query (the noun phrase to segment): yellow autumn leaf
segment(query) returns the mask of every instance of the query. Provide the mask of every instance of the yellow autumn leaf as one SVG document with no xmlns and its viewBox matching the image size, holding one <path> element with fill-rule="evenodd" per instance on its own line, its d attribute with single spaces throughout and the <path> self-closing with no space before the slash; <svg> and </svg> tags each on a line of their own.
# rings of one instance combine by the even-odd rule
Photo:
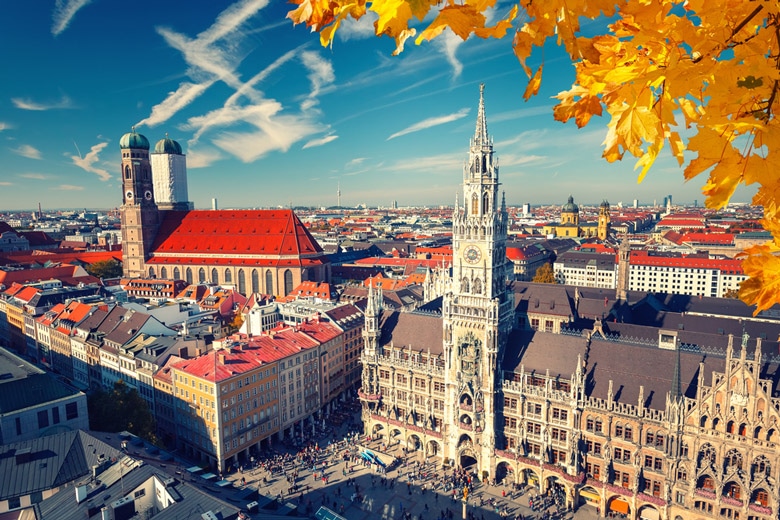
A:
<svg viewBox="0 0 780 520">
<path fill-rule="evenodd" d="M 426 29 L 422 31 L 415 41 L 418 45 L 424 40 L 430 40 L 437 36 L 447 27 L 462 39 L 466 40 L 471 33 L 478 27 L 484 26 L 485 18 L 483 14 L 476 10 L 474 6 L 466 4 L 452 4 L 442 8 L 437 16 Z"/>
<path fill-rule="evenodd" d="M 537 70 L 533 77 L 530 79 L 523 95 L 523 97 L 526 101 L 532 96 L 536 95 L 540 87 L 542 76 L 542 65 Z"/>
</svg>

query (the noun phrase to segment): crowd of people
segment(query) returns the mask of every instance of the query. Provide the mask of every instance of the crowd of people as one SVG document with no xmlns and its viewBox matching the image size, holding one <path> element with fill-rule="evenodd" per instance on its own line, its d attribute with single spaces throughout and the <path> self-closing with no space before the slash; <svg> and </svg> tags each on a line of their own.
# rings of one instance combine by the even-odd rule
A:
<svg viewBox="0 0 780 520">
<path fill-rule="evenodd" d="M 565 493 L 562 488 L 551 487 L 544 495 L 533 493 L 528 502 L 532 510 L 524 515 L 515 500 L 524 494 L 524 488 L 515 484 L 481 481 L 475 472 L 466 468 L 442 466 L 440 459 L 420 460 L 418 453 L 395 446 L 397 456 L 389 454 L 383 441 L 367 438 L 358 432 L 359 423 L 346 421 L 330 440 L 323 438 L 306 443 L 296 448 L 259 454 L 238 468 L 240 476 L 237 481 L 240 485 L 247 485 L 246 474 L 250 476 L 250 484 L 256 484 L 261 494 L 271 486 L 280 489 L 275 498 L 280 502 L 293 502 L 305 516 L 313 516 L 316 503 L 340 514 L 355 505 L 367 510 L 374 507 L 372 491 L 378 487 L 392 491 L 400 500 L 390 514 L 405 520 L 449 520 L 462 517 L 462 502 L 467 504 L 466 515 L 469 520 L 484 520 L 488 511 L 499 517 L 520 520 L 562 520 L 568 512 L 565 508 Z M 423 503 L 422 511 L 411 512 L 408 505 L 411 500 Z M 372 456 L 361 455 L 371 445 Z"/>
</svg>

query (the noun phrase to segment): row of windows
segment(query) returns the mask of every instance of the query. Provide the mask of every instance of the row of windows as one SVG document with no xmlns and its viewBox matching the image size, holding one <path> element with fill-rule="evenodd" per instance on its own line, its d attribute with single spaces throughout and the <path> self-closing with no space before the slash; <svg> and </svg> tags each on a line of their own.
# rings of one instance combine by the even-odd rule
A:
<svg viewBox="0 0 780 520">
<path fill-rule="evenodd" d="M 210 283 L 220 284 L 220 271 L 216 268 L 212 268 L 210 272 L 210 281 L 206 276 L 206 269 L 201 267 L 198 271 L 198 283 L 212 282 Z M 282 276 L 284 285 L 284 296 L 293 291 L 293 273 L 288 269 L 283 272 Z M 264 289 L 266 294 L 276 294 L 277 292 L 274 287 L 273 273 L 270 269 L 265 271 L 265 285 Z M 256 293 L 261 291 L 259 279 L 259 274 L 257 269 L 252 269 L 250 274 L 251 280 L 251 292 Z M 242 294 L 246 294 L 246 284 L 245 271 L 239 268 L 237 276 L 238 280 L 238 292 Z M 229 284 L 233 282 L 233 271 L 228 268 L 223 271 L 222 283 Z M 189 284 L 194 283 L 193 273 L 192 268 L 188 267 L 183 270 L 183 278 Z M 182 272 L 178 267 L 174 267 L 172 274 L 172 279 L 182 279 Z M 161 267 L 159 270 L 159 278 L 164 279 L 169 279 L 167 267 Z M 154 267 L 149 267 L 149 276 L 154 279 L 156 275 Z M 311 271 L 311 275 L 314 276 L 314 271 Z"/>
</svg>

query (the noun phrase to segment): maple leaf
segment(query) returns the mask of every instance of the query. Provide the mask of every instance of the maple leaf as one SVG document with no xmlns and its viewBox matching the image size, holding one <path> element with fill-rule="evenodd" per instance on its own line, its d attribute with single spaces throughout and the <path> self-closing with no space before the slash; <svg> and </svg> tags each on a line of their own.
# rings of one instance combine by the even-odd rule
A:
<svg viewBox="0 0 780 520">
<path fill-rule="evenodd" d="M 533 77 L 529 81 L 523 96 L 526 101 L 532 96 L 537 94 L 540 87 L 542 76 L 542 65 L 537 70 Z"/>
</svg>

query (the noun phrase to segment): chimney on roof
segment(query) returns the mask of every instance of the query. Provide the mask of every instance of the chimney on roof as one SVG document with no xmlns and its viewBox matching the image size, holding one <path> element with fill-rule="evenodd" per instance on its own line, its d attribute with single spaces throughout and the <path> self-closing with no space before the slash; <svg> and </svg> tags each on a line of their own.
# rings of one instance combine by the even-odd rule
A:
<svg viewBox="0 0 780 520">
<path fill-rule="evenodd" d="M 221 351 L 218 355 L 219 364 L 221 365 L 225 365 L 226 357 L 224 353 L 222 352 Z"/>
</svg>

